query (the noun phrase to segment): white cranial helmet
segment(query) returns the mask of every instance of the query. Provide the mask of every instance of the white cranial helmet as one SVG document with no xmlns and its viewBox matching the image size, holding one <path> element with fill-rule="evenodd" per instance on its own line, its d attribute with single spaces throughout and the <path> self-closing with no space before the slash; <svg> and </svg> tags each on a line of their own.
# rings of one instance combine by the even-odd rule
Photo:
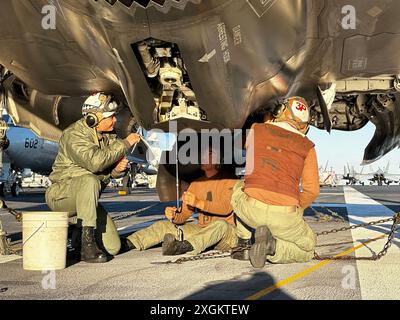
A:
<svg viewBox="0 0 400 320">
<path fill-rule="evenodd" d="M 308 124 L 310 116 L 310 110 L 307 102 L 304 98 L 295 96 L 296 97 L 291 97 L 285 100 L 275 111 L 274 116 L 276 119 L 276 121 L 284 121 L 290 123 L 292 126 L 301 131 L 306 131 L 308 128 L 309 124 Z"/>
<path fill-rule="evenodd" d="M 82 115 L 85 116 L 89 113 L 102 113 L 103 118 L 107 118 L 117 113 L 118 109 L 118 105 L 113 98 L 113 96 L 100 92 L 92 95 L 87 98 L 84 103 L 82 107 Z"/>
<path fill-rule="evenodd" d="M 285 103 L 287 103 L 290 109 L 293 116 L 293 120 L 295 120 L 301 123 L 308 123 L 310 115 L 308 104 L 304 98 L 300 97 L 293 97 L 286 100 Z"/>
</svg>

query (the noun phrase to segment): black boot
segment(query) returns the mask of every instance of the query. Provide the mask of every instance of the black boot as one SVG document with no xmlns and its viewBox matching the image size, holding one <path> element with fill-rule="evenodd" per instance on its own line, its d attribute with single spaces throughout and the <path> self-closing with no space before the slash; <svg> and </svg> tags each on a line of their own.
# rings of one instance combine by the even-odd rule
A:
<svg viewBox="0 0 400 320">
<path fill-rule="evenodd" d="M 82 227 L 82 236 L 81 257 L 81 261 L 84 261 L 88 263 L 102 263 L 107 262 L 107 258 L 106 254 L 101 251 L 97 246 L 95 239 L 94 232 L 94 227 Z"/>
<path fill-rule="evenodd" d="M 75 251 L 80 252 L 81 248 L 82 230 L 83 229 L 75 226 L 74 226 L 71 237 L 71 246 Z"/>
<path fill-rule="evenodd" d="M 121 238 L 121 248 L 119 254 L 125 253 L 130 251 L 136 249 L 135 245 L 127 238 Z"/>
<path fill-rule="evenodd" d="M 72 226 L 71 229 L 70 234 L 71 244 L 71 248 L 67 253 L 67 258 L 71 260 L 80 260 L 81 244 L 82 232 L 82 228 L 80 228 L 76 226 Z"/>
<path fill-rule="evenodd" d="M 239 238 L 237 247 L 233 249 L 231 256 L 232 259 L 247 261 L 250 259 L 249 256 L 250 249 L 242 249 L 251 245 L 251 240 L 249 239 L 245 239 Z"/>
<path fill-rule="evenodd" d="M 176 255 L 184 254 L 188 252 L 193 251 L 194 249 L 191 244 L 187 241 L 180 241 L 176 240 L 174 236 L 171 234 L 166 234 L 163 241 L 162 250 L 163 255 L 171 256 Z"/>
<path fill-rule="evenodd" d="M 276 239 L 275 239 L 267 226 L 261 226 L 256 229 L 255 237 L 255 241 L 254 245 L 250 248 L 250 261 L 253 267 L 257 268 L 261 268 L 265 266 L 266 258 L 269 255 L 274 255 L 276 248 Z"/>
</svg>

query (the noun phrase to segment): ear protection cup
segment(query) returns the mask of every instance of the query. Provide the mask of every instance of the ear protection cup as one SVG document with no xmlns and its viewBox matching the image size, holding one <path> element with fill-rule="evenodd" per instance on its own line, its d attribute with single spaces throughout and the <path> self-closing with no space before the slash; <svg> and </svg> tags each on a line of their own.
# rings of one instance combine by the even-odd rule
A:
<svg viewBox="0 0 400 320">
<path fill-rule="evenodd" d="M 286 107 L 286 105 L 282 103 L 280 104 L 278 104 L 273 113 L 273 117 L 275 118 L 279 118 L 284 111 L 285 111 Z"/>
<path fill-rule="evenodd" d="M 93 128 L 97 126 L 103 118 L 101 113 L 88 113 L 85 117 L 86 125 L 87 123 L 88 127 Z"/>
</svg>

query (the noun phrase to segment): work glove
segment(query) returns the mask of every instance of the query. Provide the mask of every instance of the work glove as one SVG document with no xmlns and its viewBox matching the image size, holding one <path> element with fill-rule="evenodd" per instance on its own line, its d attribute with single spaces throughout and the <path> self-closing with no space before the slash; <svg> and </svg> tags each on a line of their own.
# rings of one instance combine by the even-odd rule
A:
<svg viewBox="0 0 400 320">
<path fill-rule="evenodd" d="M 204 201 L 197 198 L 193 193 L 189 192 L 185 192 L 183 195 L 182 199 L 185 204 L 191 207 L 196 208 L 204 211 L 205 203 Z"/>
<path fill-rule="evenodd" d="M 177 208 L 175 207 L 166 207 L 165 210 L 165 215 L 168 220 L 173 221 L 176 215 Z"/>
</svg>

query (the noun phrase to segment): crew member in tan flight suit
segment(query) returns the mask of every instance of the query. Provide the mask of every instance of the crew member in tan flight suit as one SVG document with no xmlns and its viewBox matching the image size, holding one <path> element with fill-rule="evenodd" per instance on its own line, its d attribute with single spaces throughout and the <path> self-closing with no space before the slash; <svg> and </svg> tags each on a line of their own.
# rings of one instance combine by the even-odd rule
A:
<svg viewBox="0 0 400 320">
<path fill-rule="evenodd" d="M 113 132 L 117 120 L 115 115 L 119 106 L 113 96 L 100 92 L 87 98 L 82 107 L 83 118 L 77 121 L 63 131 L 60 141 L 58 154 L 55 160 L 50 178 L 52 185 L 46 190 L 46 203 L 54 211 L 63 211 L 76 213 L 76 221 L 79 227 L 75 231 L 75 246 L 80 248 L 80 260 L 92 263 L 103 263 L 108 261 L 107 255 L 115 255 L 119 253 L 121 246 L 120 239 L 115 225 L 105 209 L 99 202 L 101 194 L 108 184 L 111 178 L 123 177 L 126 173 L 128 162 L 125 155 L 132 146 L 140 141 L 140 136 L 134 132 L 125 139 L 118 139 Z"/>
<path fill-rule="evenodd" d="M 218 165 L 212 163 L 213 153 L 215 159 L 215 152 L 210 149 L 206 151 L 206 161 L 204 161 L 204 154 L 201 167 L 204 172 L 204 176 L 197 180 L 191 183 L 187 191 L 183 196 L 182 210 L 179 214 L 176 207 L 167 207 L 165 210 L 165 216 L 170 221 L 160 221 L 145 229 L 139 231 L 131 235 L 127 238 L 127 242 L 129 249 L 145 250 L 158 244 L 163 242 L 162 249 L 164 255 L 176 255 L 188 253 L 197 254 L 216 244 L 216 249 L 224 251 L 228 251 L 237 245 L 237 239 L 235 227 L 235 217 L 230 203 L 233 187 L 238 180 L 226 174 L 221 170 Z M 199 212 L 198 223 L 185 223 L 195 212 Z M 183 241 L 179 241 L 177 229 L 178 225 L 183 233 Z"/>
</svg>

